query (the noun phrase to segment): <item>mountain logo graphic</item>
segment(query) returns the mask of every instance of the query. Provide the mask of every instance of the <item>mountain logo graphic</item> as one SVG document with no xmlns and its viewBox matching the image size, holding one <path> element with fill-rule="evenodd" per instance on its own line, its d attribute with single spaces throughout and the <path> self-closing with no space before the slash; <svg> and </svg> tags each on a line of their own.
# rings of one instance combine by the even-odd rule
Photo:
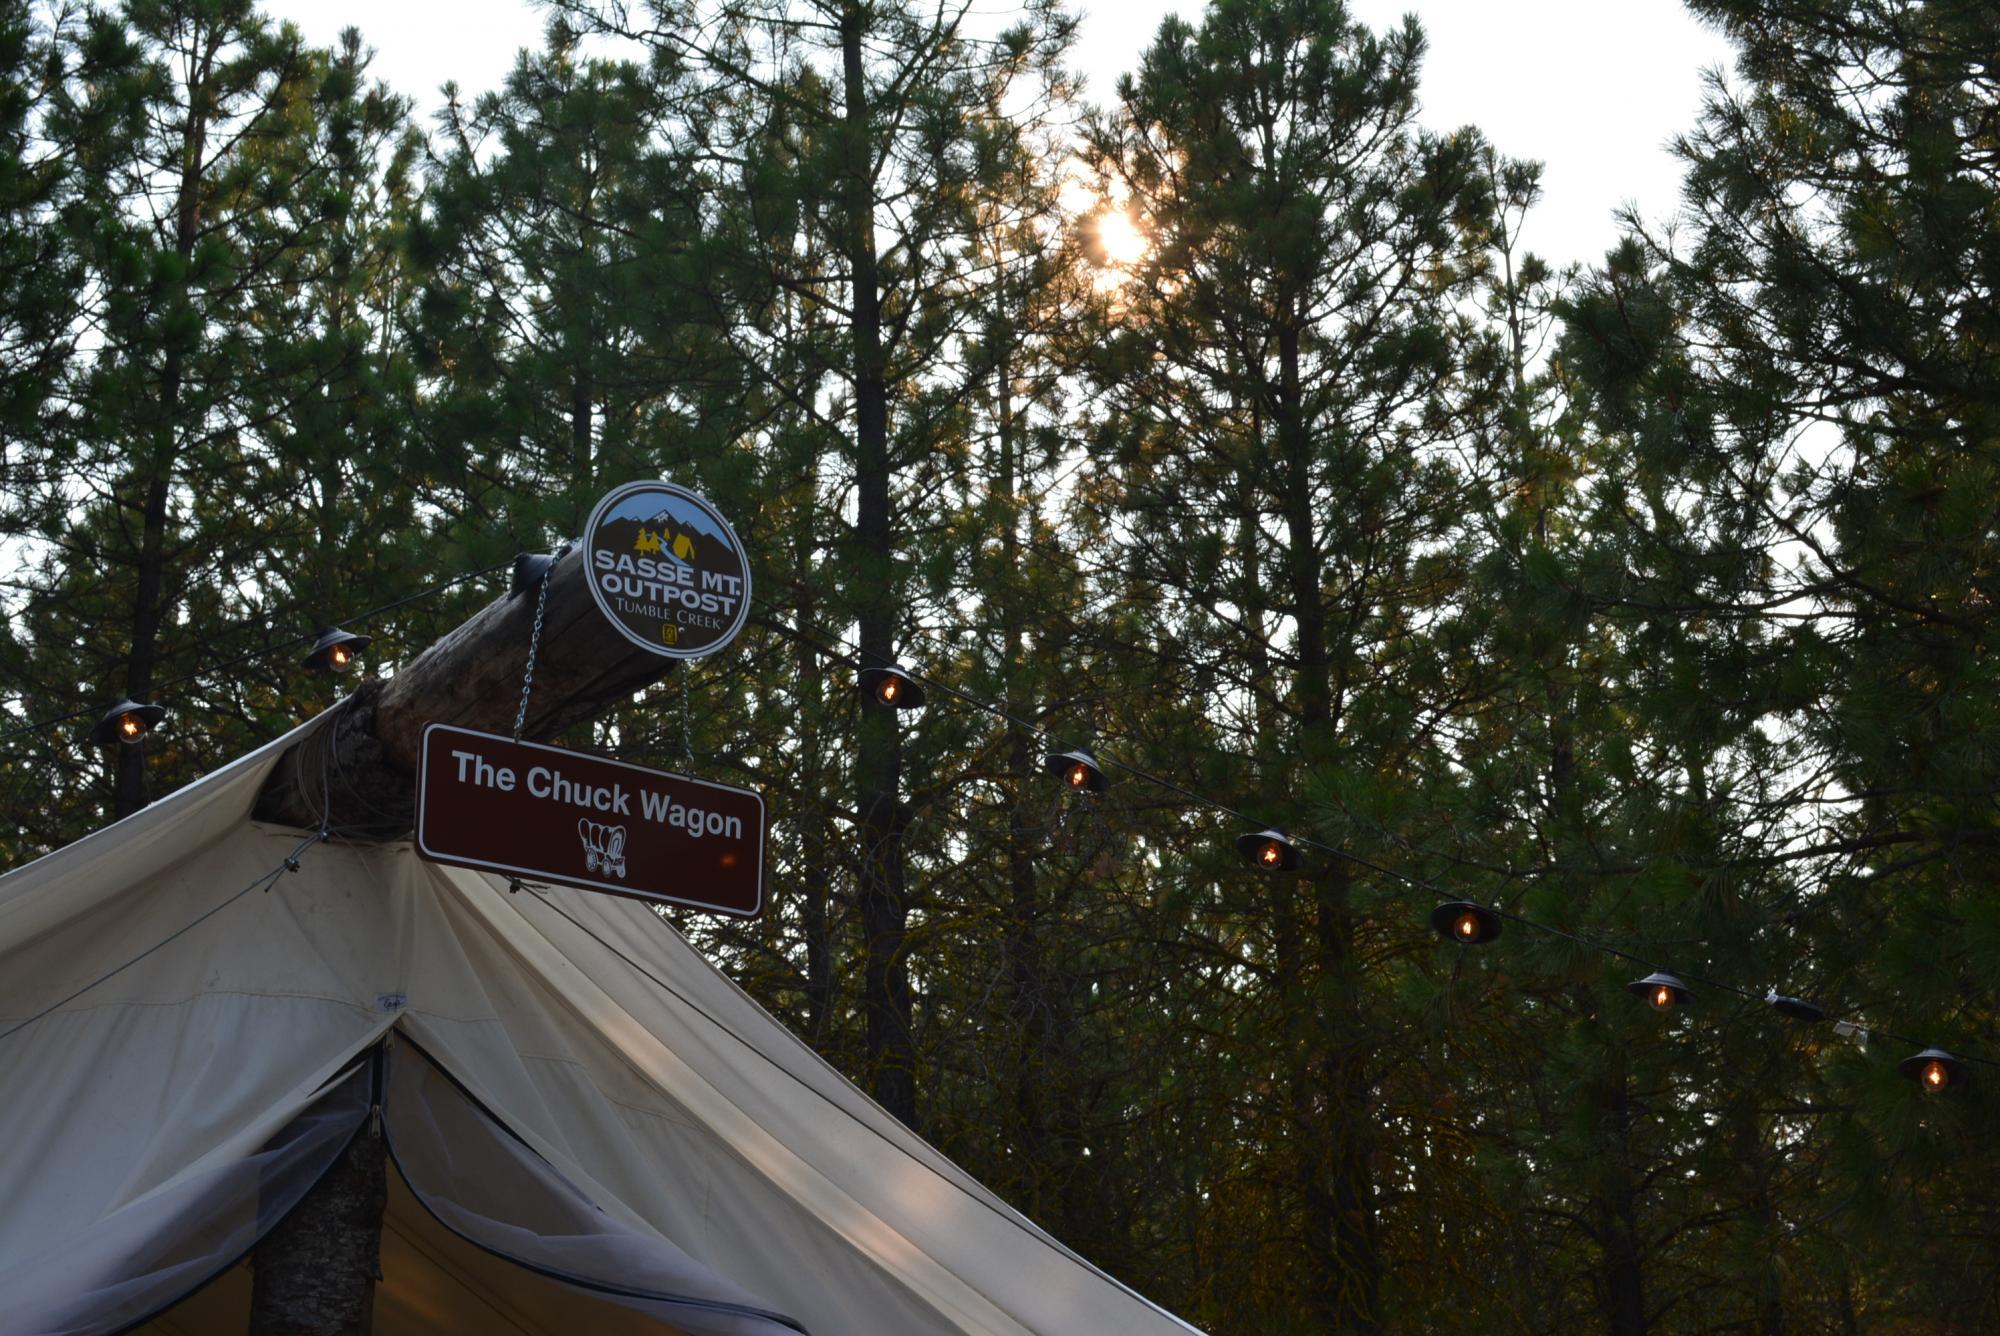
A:
<svg viewBox="0 0 2000 1336">
<path fill-rule="evenodd" d="M 713 653 L 732 641 L 746 620 L 751 591 L 748 557 L 732 527 L 705 498 L 675 483 L 654 480 L 626 483 L 600 500 L 586 526 L 584 538 L 592 597 L 603 614 L 628 640 L 662 656 L 687 660 Z"/>
</svg>

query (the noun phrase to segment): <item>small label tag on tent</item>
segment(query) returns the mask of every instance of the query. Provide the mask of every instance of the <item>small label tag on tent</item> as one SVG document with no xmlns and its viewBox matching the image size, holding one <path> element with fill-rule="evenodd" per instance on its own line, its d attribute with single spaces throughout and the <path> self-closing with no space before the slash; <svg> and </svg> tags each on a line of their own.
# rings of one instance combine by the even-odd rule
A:
<svg viewBox="0 0 2000 1336">
<path fill-rule="evenodd" d="M 580 888 L 750 917 L 760 913 L 763 898 L 765 809 L 757 792 L 434 722 L 424 731 L 418 782 L 416 844 L 418 854 L 429 861 L 540 879 Z"/>
</svg>

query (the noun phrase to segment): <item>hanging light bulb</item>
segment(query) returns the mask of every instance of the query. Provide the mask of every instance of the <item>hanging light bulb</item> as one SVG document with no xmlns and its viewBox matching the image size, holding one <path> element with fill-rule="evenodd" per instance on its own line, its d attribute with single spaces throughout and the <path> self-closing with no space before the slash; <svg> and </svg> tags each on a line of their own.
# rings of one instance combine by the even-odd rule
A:
<svg viewBox="0 0 2000 1336">
<path fill-rule="evenodd" d="M 1907 1079 L 1915 1081 L 1926 1093 L 1935 1094 L 1965 1082 L 1968 1074 L 1965 1064 L 1948 1051 L 1932 1047 L 1902 1060 L 1897 1069 Z"/>
<path fill-rule="evenodd" d="M 1485 944 L 1501 935 L 1502 921 L 1497 913 L 1488 907 L 1467 901 L 1441 903 L 1432 911 L 1429 921 L 1433 930 L 1446 939 L 1465 945 Z"/>
<path fill-rule="evenodd" d="M 1297 869 L 1302 864 L 1302 856 L 1298 848 L 1283 831 L 1275 827 L 1239 836 L 1235 843 L 1240 854 L 1254 866 L 1266 871 L 1288 871 Z"/>
<path fill-rule="evenodd" d="M 314 672 L 343 674 L 351 670 L 357 661 L 359 653 L 373 642 L 371 637 L 346 632 L 337 627 L 325 627 L 316 632 L 313 644 L 309 652 L 302 661 L 303 666 Z"/>
<path fill-rule="evenodd" d="M 1657 1011 L 1667 1011 L 1678 1005 L 1690 1005 L 1694 1000 L 1694 994 L 1679 977 L 1665 972 L 1655 972 L 1626 986 L 1628 991 L 1644 1000 Z"/>
<path fill-rule="evenodd" d="M 1043 766 L 1046 773 L 1059 776 L 1066 787 L 1074 791 L 1100 793 L 1109 789 L 1110 781 L 1090 752 L 1080 749 L 1052 754 L 1044 758 Z"/>
<path fill-rule="evenodd" d="M 858 675 L 857 684 L 861 692 L 885 707 L 900 710 L 921 708 L 925 700 L 925 688 L 900 666 L 863 668 Z"/>
<path fill-rule="evenodd" d="M 165 718 L 166 711 L 162 706 L 138 703 L 128 698 L 121 700 L 110 708 L 89 733 L 89 740 L 96 745 L 125 744 L 136 744 Z"/>
</svg>

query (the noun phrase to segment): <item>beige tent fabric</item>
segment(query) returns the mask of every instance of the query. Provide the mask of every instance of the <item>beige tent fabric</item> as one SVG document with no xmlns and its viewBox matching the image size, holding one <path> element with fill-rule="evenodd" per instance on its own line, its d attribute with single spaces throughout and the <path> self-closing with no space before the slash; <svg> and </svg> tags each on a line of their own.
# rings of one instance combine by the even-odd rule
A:
<svg viewBox="0 0 2000 1336">
<path fill-rule="evenodd" d="M 1115 1283 L 1030 1224 L 874 1105 L 734 986 L 643 904 L 554 886 L 511 893 L 502 879 L 420 862 L 409 845 L 314 844 L 266 890 L 228 899 L 280 864 L 305 833 L 248 820 L 258 786 L 279 754 L 325 721 L 326 716 L 138 814 L 0 879 L 0 1033 L 111 974 L 0 1042 L 0 1269 L 86 1233 L 112 1211 L 206 1166 L 253 1152 L 357 1054 L 394 1030 L 416 1044 L 566 1179 L 613 1217 L 665 1240 L 815 1333 L 1179 1333 L 1192 1329 Z M 214 916 L 119 970 L 208 911 Z"/>
</svg>

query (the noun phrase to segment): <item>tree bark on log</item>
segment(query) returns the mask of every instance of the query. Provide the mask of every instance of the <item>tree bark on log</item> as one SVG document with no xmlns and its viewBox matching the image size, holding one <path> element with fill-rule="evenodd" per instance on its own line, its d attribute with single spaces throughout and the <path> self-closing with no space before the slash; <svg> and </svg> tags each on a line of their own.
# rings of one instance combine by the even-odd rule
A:
<svg viewBox="0 0 2000 1336">
<path fill-rule="evenodd" d="M 462 624 L 394 676 L 361 684 L 326 730 L 287 752 L 266 781 L 254 810 L 255 819 L 316 830 L 323 823 L 343 839 L 393 839 L 410 832 L 414 822 L 415 778 L 424 726 L 435 721 L 495 733 L 512 733 L 537 601 L 532 585 L 517 596 L 503 596 Z M 567 554 L 552 567 L 524 739 L 542 741 L 601 714 L 667 673 L 673 661 L 635 646 L 600 614 L 587 586 L 581 548 Z"/>
<path fill-rule="evenodd" d="M 380 1269 L 380 1239 L 387 1194 L 386 1148 L 378 1119 L 365 1120 L 343 1152 L 303 1200 L 276 1225 L 255 1251 L 249 1336 L 368 1336 L 372 1329 L 373 1295 Z"/>
<path fill-rule="evenodd" d="M 538 594 L 532 585 L 519 594 L 499 597 L 392 677 L 362 683 L 327 728 L 285 753 L 266 781 L 252 815 L 260 820 L 331 832 L 342 839 L 393 839 L 408 833 L 414 823 L 416 772 L 424 726 L 436 722 L 510 734 L 520 700 Z M 383 1141 L 372 1118 L 336 1164 L 256 1250 L 251 1336 L 365 1336 L 371 1327 L 386 1182 Z M 552 566 L 523 738 L 544 740 L 600 714 L 666 674 L 674 661 L 641 649 L 615 629 L 594 605 L 581 549 L 568 553 Z"/>
</svg>

